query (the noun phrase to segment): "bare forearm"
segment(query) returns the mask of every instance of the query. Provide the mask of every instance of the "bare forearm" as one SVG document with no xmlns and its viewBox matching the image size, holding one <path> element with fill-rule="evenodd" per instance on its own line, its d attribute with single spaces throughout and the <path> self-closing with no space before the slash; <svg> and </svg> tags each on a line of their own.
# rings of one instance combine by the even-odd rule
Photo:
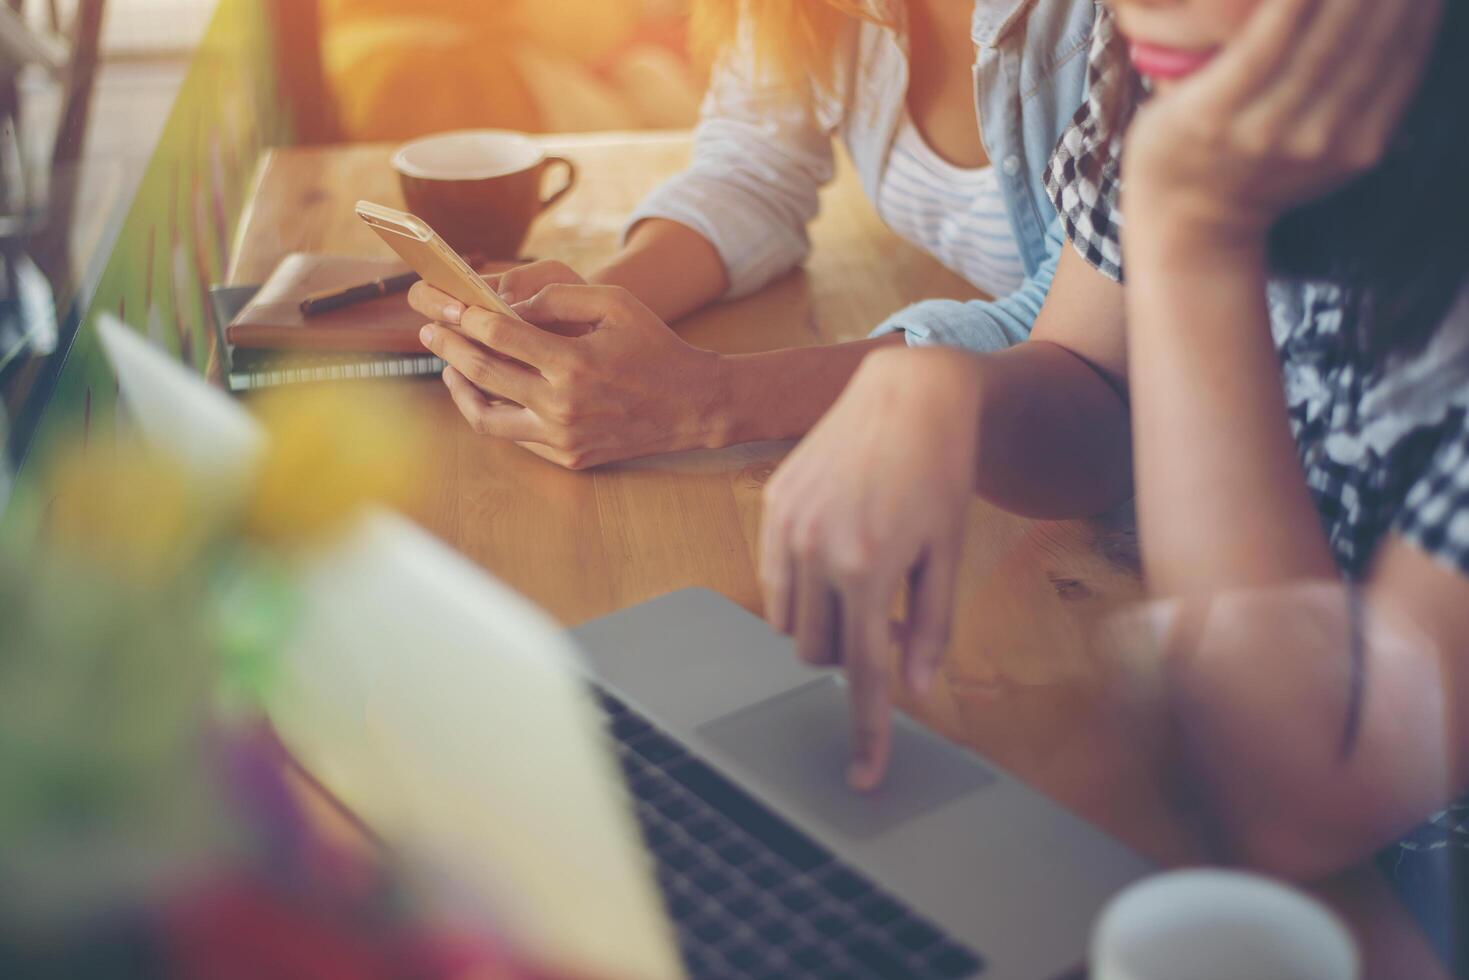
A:
<svg viewBox="0 0 1469 980">
<path fill-rule="evenodd" d="M 1030 341 L 1002 352 L 976 358 L 980 400 L 975 492 L 1006 510 L 1036 518 L 1061 519 L 1095 516 L 1128 499 L 1131 485 L 1129 426 L 1126 401 L 1093 367 L 1063 346 L 1042 341 Z"/>
<path fill-rule="evenodd" d="M 900 336 L 880 340 L 718 357 L 713 375 L 703 382 L 699 444 L 720 447 L 755 441 L 796 438 L 805 435 L 835 402 L 865 356 L 877 348 L 903 345 Z M 639 224 L 618 256 L 590 278 L 596 283 L 626 288 L 663 321 L 673 321 L 721 298 L 730 287 L 725 267 L 713 245 L 692 229 L 672 221 L 653 219 Z M 683 444 L 671 448 L 694 448 Z"/>
<path fill-rule="evenodd" d="M 672 322 L 722 297 L 729 288 L 727 273 L 719 253 L 709 241 L 687 226 L 668 220 L 653 219 L 639 223 L 633 230 L 625 246 L 614 259 L 590 277 L 589 281 L 601 285 L 619 286 L 628 290 L 665 322 Z"/>
<path fill-rule="evenodd" d="M 1175 607 L 1164 663 L 1187 779 L 1195 784 L 1226 857 L 1297 878 L 1319 877 L 1352 865 L 1398 837 L 1463 791 L 1462 732 L 1455 731 L 1453 671 L 1445 652 L 1403 607 L 1368 589 L 1354 599 L 1341 584 L 1303 583 L 1197 599 Z M 1348 654 L 1357 643 L 1361 660 Z"/>
<path fill-rule="evenodd" d="M 1335 566 L 1302 473 L 1288 419 L 1269 323 L 1263 248 L 1199 246 L 1179 235 L 1139 233 L 1127 243 L 1131 275 L 1127 296 L 1139 525 L 1150 586 L 1158 595 L 1205 594 L 1295 580 L 1334 577 Z"/>
<path fill-rule="evenodd" d="M 1279 873 L 1308 879 L 1333 873 L 1372 854 L 1449 800 L 1465 784 L 1446 692 L 1452 689 L 1442 641 L 1416 626 L 1435 617 L 1402 615 L 1401 593 L 1432 592 L 1441 570 L 1430 570 L 1422 587 L 1402 589 L 1402 575 L 1377 576 L 1359 595 L 1339 583 L 1338 571 L 1301 468 L 1290 426 L 1266 304 L 1267 272 L 1262 245 L 1221 246 L 1142 227 L 1141 221 L 1127 231 L 1129 348 L 1140 532 L 1150 591 L 1187 600 L 1166 666 L 1186 762 L 1229 857 Z"/>
<path fill-rule="evenodd" d="M 778 350 L 746 355 L 730 355 L 722 358 L 714 423 L 709 428 L 716 433 L 716 445 L 797 438 L 806 434 L 835 402 L 865 357 L 876 350 L 903 346 L 900 335 L 829 346 Z"/>
</svg>

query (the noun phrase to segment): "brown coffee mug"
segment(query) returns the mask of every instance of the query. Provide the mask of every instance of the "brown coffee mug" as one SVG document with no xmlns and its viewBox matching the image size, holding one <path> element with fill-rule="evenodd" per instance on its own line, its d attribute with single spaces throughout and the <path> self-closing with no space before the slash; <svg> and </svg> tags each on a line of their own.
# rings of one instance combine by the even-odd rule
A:
<svg viewBox="0 0 1469 980">
<path fill-rule="evenodd" d="M 459 253 L 489 259 L 518 258 L 534 218 L 563 198 L 576 183 L 577 169 L 569 159 L 548 155 L 536 141 L 522 134 L 507 131 L 481 130 L 449 133 L 416 140 L 401 147 L 393 157 L 393 167 L 398 172 L 407 209 L 427 223 Z M 543 174 L 557 164 L 566 171 L 563 187 L 548 197 L 542 198 Z"/>
</svg>

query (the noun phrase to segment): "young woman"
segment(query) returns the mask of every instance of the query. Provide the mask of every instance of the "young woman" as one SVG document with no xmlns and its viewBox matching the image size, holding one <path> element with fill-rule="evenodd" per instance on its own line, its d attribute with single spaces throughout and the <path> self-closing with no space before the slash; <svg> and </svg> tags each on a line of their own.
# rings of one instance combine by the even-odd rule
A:
<svg viewBox="0 0 1469 980">
<path fill-rule="evenodd" d="M 925 688 L 943 656 L 964 510 L 972 491 L 1031 516 L 1092 515 L 1126 499 L 1129 439 L 1145 573 L 1164 654 L 1159 669 L 1185 754 L 1225 847 L 1237 858 L 1287 874 L 1316 876 L 1363 858 L 1469 787 L 1469 531 L 1469 199 L 1458 192 L 1469 150 L 1469 6 L 1462 0 L 1113 0 L 1096 27 L 1090 96 L 1060 143 L 1048 180 L 1071 241 L 1031 341 L 994 356 L 914 350 L 877 354 L 768 485 L 762 563 L 768 614 L 812 662 L 843 663 L 851 678 L 859 748 L 851 779 L 871 787 L 886 765 L 888 612 L 899 589 L 913 587 L 900 650 L 906 682 Z M 1460 812 L 1421 832 L 1435 849 L 1468 839 Z"/>
<path fill-rule="evenodd" d="M 862 358 L 877 347 L 943 343 L 990 351 L 1025 339 L 1049 286 L 1062 239 L 1041 179 L 1053 146 L 1082 99 L 1093 8 L 1091 0 L 698 0 L 697 32 L 722 51 L 696 136 L 691 168 L 655 191 L 633 214 L 623 250 L 589 280 L 626 290 L 585 293 L 560 288 L 582 280 L 563 265 L 546 261 L 506 275 L 495 284 L 533 323 L 592 322 L 598 329 L 569 338 L 463 310 L 441 293 L 419 286 L 410 297 L 418 311 L 439 323 L 425 330 L 425 343 L 452 365 L 444 377 L 459 407 L 479 432 L 512 439 L 561 464 L 582 467 L 638 455 L 801 435 L 828 409 Z M 664 325 L 709 303 L 754 292 L 803 261 L 820 188 L 832 177 L 836 141 L 846 147 L 872 203 L 889 225 L 989 294 L 1005 298 L 993 303 L 928 302 L 901 312 L 865 342 L 726 358 L 691 347 Z M 521 363 L 485 356 L 487 348 Z"/>
</svg>

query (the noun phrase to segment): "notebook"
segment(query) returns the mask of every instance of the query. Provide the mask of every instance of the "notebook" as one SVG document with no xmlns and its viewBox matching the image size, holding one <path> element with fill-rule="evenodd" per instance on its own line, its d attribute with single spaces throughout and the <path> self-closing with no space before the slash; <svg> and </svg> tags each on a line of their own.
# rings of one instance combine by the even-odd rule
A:
<svg viewBox="0 0 1469 980">
<path fill-rule="evenodd" d="M 410 270 L 400 261 L 347 257 L 295 252 L 284 257 L 247 305 L 227 324 L 226 339 L 235 349 L 388 353 L 421 355 L 425 352 L 417 337 L 425 318 L 410 307 L 405 292 L 387 295 L 307 318 L 299 306 L 308 296 L 398 276 Z"/>
<path fill-rule="evenodd" d="M 446 365 L 431 354 L 410 355 L 389 353 L 276 351 L 257 348 L 236 348 L 229 344 L 225 327 L 248 305 L 260 289 L 259 285 L 211 286 L 210 294 L 218 336 L 224 378 L 230 391 L 241 391 L 287 384 L 336 380 L 431 376 L 440 373 Z"/>
</svg>

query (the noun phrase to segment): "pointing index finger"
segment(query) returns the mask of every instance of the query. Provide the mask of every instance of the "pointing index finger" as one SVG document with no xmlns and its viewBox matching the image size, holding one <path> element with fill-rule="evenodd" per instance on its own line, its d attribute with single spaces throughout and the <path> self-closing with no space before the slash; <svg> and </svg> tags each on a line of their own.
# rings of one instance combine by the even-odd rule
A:
<svg viewBox="0 0 1469 980">
<path fill-rule="evenodd" d="M 840 599 L 841 642 L 853 723 L 853 758 L 848 771 L 848 782 L 857 791 L 866 792 L 876 789 L 885 774 L 889 759 L 891 743 L 891 710 L 888 691 L 886 663 L 887 645 L 890 634 L 887 617 L 888 604 L 860 599 L 849 594 Z"/>
</svg>

